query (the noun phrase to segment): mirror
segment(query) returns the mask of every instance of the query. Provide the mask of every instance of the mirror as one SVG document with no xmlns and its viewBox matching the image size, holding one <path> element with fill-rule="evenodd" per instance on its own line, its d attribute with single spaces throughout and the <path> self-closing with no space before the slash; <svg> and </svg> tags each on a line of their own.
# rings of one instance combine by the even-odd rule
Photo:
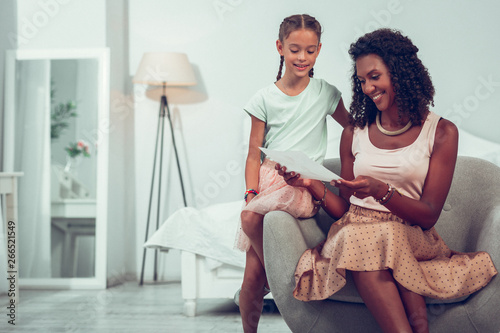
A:
<svg viewBox="0 0 500 333">
<path fill-rule="evenodd" d="M 7 51 L 4 132 L 4 171 L 23 171 L 24 175 L 18 184 L 19 220 L 18 251 L 19 283 L 21 287 L 94 288 L 106 288 L 106 251 L 108 126 L 109 100 L 109 51 L 105 49 L 81 50 L 23 50 Z"/>
</svg>

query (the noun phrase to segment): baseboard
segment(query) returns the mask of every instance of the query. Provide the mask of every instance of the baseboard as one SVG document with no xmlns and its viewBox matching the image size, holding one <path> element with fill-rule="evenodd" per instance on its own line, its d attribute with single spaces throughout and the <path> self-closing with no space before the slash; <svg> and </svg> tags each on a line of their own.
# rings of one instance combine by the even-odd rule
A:
<svg viewBox="0 0 500 333">
<path fill-rule="evenodd" d="M 123 283 L 133 281 L 137 281 L 136 275 L 137 274 L 133 273 L 128 272 L 130 273 L 123 273 L 118 275 L 114 275 L 107 278 L 107 288 L 109 288 L 117 286 L 123 284 Z"/>
</svg>

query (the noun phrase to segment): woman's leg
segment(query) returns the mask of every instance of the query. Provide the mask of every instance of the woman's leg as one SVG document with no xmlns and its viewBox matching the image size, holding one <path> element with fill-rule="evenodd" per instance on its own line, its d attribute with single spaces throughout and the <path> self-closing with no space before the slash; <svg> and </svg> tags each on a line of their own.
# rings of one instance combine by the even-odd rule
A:
<svg viewBox="0 0 500 333">
<path fill-rule="evenodd" d="M 397 283 L 401 298 L 404 305 L 407 317 L 412 328 L 414 333 L 427 333 L 429 332 L 426 306 L 424 297 L 413 292 L 407 289 L 398 283 Z"/>
<path fill-rule="evenodd" d="M 351 271 L 356 287 L 364 302 L 384 332 L 411 333 L 412 329 L 409 324 L 398 288 L 394 279 L 390 271 L 385 270 L 379 271 L 371 271 L 367 272 Z"/>
<path fill-rule="evenodd" d="M 239 298 L 239 306 L 242 319 L 243 328 L 245 333 L 252 333 L 257 332 L 258 323 L 261 315 L 263 304 L 263 288 L 266 282 L 266 277 L 264 269 L 259 258 L 253 248 L 250 248 L 246 255 L 246 263 L 243 282 L 242 285 Z"/>
</svg>

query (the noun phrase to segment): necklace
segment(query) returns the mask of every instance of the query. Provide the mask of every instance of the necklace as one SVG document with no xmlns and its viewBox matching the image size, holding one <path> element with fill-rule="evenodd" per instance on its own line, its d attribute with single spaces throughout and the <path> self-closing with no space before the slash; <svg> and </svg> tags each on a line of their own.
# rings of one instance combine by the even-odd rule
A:
<svg viewBox="0 0 500 333">
<path fill-rule="evenodd" d="M 380 122 L 380 112 L 378 112 L 376 118 L 376 124 L 379 131 L 386 135 L 391 136 L 395 136 L 401 134 L 405 132 L 412 126 L 412 122 L 410 121 L 402 128 L 398 130 L 394 131 L 389 131 L 383 128 Z"/>
</svg>

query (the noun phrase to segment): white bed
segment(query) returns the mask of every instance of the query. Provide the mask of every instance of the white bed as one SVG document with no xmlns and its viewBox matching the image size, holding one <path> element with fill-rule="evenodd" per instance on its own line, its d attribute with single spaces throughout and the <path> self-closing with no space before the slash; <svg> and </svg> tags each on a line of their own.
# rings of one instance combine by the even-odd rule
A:
<svg viewBox="0 0 500 333">
<path fill-rule="evenodd" d="M 233 249 L 234 242 L 243 201 L 236 201 L 228 203 L 214 205 L 201 209 L 190 207 L 180 209 L 170 216 L 147 242 L 145 246 L 150 248 L 171 249 L 179 249 L 181 253 L 181 273 L 182 295 L 184 302 L 184 312 L 186 316 L 196 316 L 196 300 L 206 298 L 223 298 L 232 299 L 242 282 L 245 263 L 245 254 L 238 250 Z"/>
<path fill-rule="evenodd" d="M 181 273 L 182 295 L 185 302 L 184 309 L 185 316 L 196 316 L 196 303 L 197 299 L 214 298 L 232 299 L 236 291 L 241 285 L 245 260 L 245 254 L 233 248 L 238 223 L 243 201 L 236 201 L 227 203 L 214 205 L 201 209 L 189 207 L 180 209 L 170 216 L 144 246 L 152 248 L 171 249 L 181 249 Z M 481 139 L 461 130 L 460 134 L 459 155 L 478 157 L 489 161 L 500 166 L 500 144 Z M 329 144 L 338 146 L 339 142 L 332 142 Z"/>
</svg>

